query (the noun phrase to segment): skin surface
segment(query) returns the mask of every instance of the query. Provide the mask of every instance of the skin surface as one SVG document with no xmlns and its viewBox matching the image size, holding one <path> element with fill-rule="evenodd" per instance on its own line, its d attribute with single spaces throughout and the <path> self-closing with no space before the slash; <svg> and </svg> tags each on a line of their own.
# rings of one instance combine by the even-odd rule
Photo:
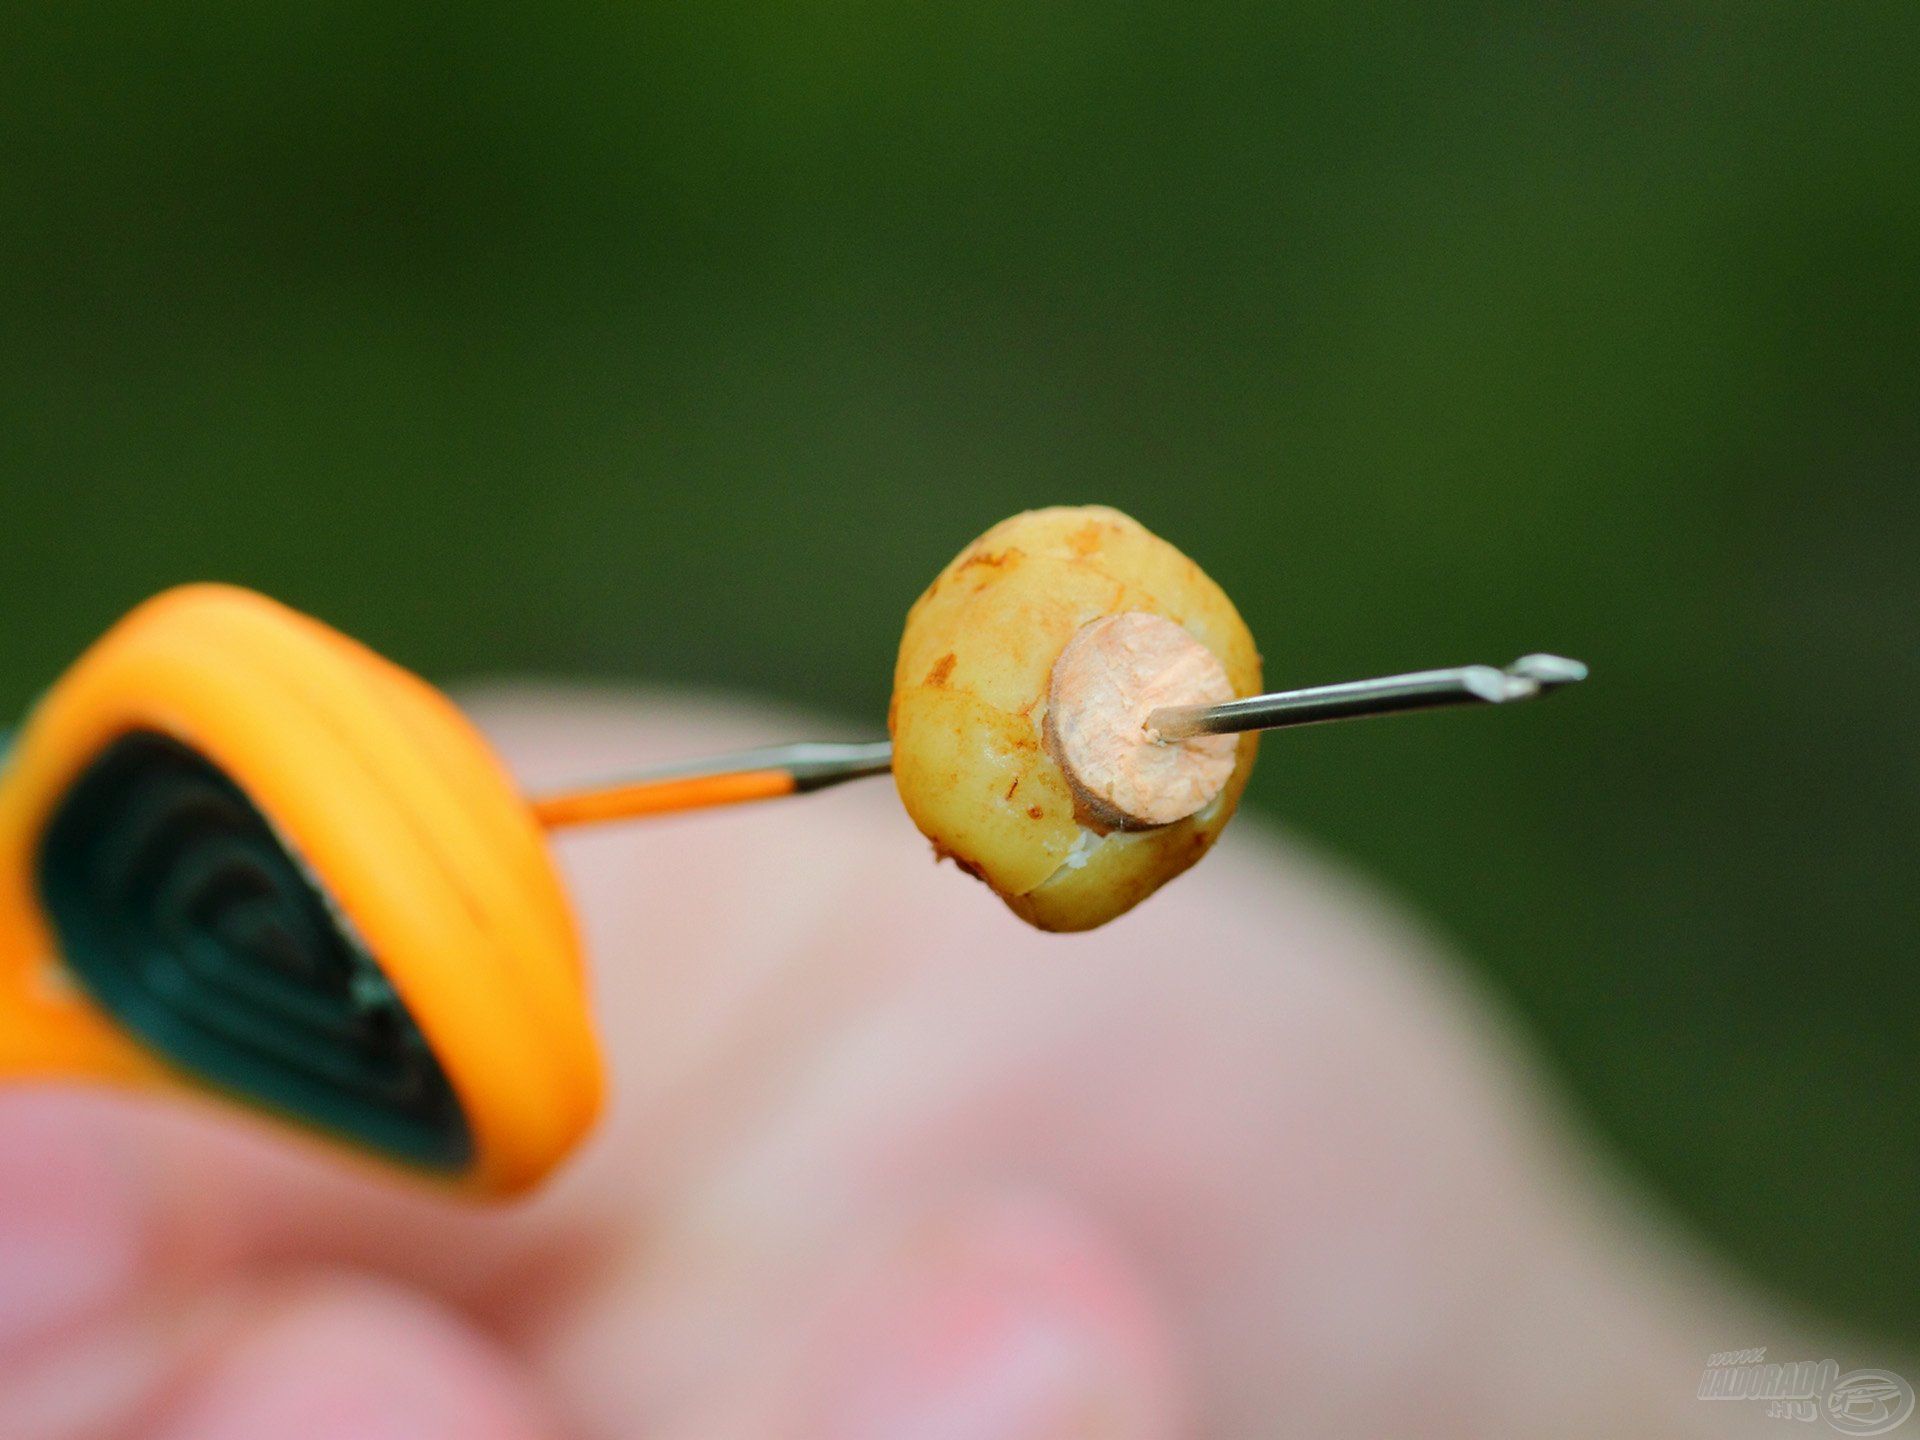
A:
<svg viewBox="0 0 1920 1440">
<path fill-rule="evenodd" d="M 936 850 L 985 882 L 1021 917 L 1042 930 L 1069 931 L 1095 928 L 1128 910 L 1201 858 L 1232 816 L 1258 750 L 1257 735 L 1239 737 L 1233 770 L 1217 800 L 1195 815 L 1154 829 L 1104 835 L 1080 823 L 1070 782 L 1043 742 L 1052 666 L 1081 627 L 1098 618 L 1133 611 L 1161 615 L 1183 627 L 1219 659 L 1237 695 L 1258 693 L 1261 661 L 1250 634 L 1228 597 L 1191 560 L 1117 510 L 1090 505 L 1025 512 L 993 527 L 954 558 L 909 611 L 896 666 L 889 726 L 894 742 L 894 773 L 902 803 Z"/>
<path fill-rule="evenodd" d="M 1091 940 L 1042 936 L 951 883 L 878 781 L 799 800 L 568 836 L 559 848 L 588 939 L 616 1097 L 605 1127 L 551 1187 L 505 1211 L 472 1207 L 355 1171 L 228 1110 L 55 1090 L 0 1093 L 0 1434 L 14 1440 L 1113 1440 L 1557 1439 L 1780 1435 L 1758 1407 L 1695 1398 L 1708 1353 L 1766 1343 L 1784 1358 L 1835 1353 L 1749 1306 L 1579 1156 L 1502 1027 L 1456 981 L 1461 969 L 1357 879 L 1248 824 L 1190 881 Z M 528 786 L 812 731 L 810 721 L 579 693 L 499 695 L 476 709 Z M 1863 1345 L 1849 1363 L 1900 1363 Z"/>
</svg>

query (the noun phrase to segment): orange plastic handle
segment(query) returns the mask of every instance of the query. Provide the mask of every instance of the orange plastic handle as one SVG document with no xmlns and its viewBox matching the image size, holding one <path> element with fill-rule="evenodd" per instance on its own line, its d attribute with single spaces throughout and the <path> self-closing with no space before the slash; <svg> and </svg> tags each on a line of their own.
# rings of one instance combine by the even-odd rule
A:
<svg viewBox="0 0 1920 1440">
<path fill-rule="evenodd" d="M 488 745 L 450 702 L 432 687 L 329 628 L 253 593 L 228 586 L 187 586 L 143 604 L 93 646 L 33 709 L 0 773 L 0 1078 L 73 1077 L 200 1090 L 199 1080 L 145 1049 L 67 979 L 34 890 L 38 838 L 69 784 L 106 745 L 132 730 L 158 731 L 193 747 L 228 774 L 271 821 L 352 924 L 419 1025 L 462 1105 L 474 1142 L 475 1161 L 459 1183 L 480 1194 L 510 1194 L 536 1182 L 576 1146 L 602 1104 L 602 1066 L 590 1019 L 576 929 L 541 829 Z"/>
</svg>

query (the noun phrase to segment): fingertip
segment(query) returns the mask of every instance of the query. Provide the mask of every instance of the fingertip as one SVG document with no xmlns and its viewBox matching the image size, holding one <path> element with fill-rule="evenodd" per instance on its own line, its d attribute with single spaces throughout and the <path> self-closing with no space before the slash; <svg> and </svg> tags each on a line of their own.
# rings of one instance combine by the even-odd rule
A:
<svg viewBox="0 0 1920 1440">
<path fill-rule="evenodd" d="M 133 1291 L 146 1250 L 146 1227 L 127 1153 L 85 1099 L 54 1090 L 23 1090 L 0 1094 L 0 1359 L 20 1353 L 102 1314 Z"/>
<path fill-rule="evenodd" d="M 758 1440 L 779 1436 L 847 1440 L 1058 1440 L 1097 1435 L 1106 1440 L 1166 1440 L 1185 1432 L 1186 1392 L 1170 1325 L 1130 1258 L 1081 1212 L 1052 1198 L 1001 1195 L 977 1201 L 915 1227 L 852 1275 L 796 1331 L 797 1349 L 770 1369 L 775 1383 L 745 1406 L 702 1415 L 686 1434 Z"/>
<path fill-rule="evenodd" d="M 934 1225 L 912 1238 L 893 1266 L 872 1278 L 826 1328 L 823 1343 L 839 1357 L 834 1379 L 819 1395 L 818 1434 L 861 1440 L 946 1436 L 961 1440 L 1043 1440 L 1097 1434 L 1119 1440 L 1160 1440 L 1174 1433 L 1177 1391 L 1173 1347 L 1157 1306 L 1126 1256 L 1085 1218 L 1061 1203 L 1030 1197 L 999 1197 Z"/>
<path fill-rule="evenodd" d="M 366 1278 L 326 1277 L 280 1298 L 179 1386 L 147 1436 L 158 1440 L 373 1440 L 542 1440 L 558 1432 L 546 1407 L 513 1358 L 463 1319 L 415 1292 Z"/>
</svg>

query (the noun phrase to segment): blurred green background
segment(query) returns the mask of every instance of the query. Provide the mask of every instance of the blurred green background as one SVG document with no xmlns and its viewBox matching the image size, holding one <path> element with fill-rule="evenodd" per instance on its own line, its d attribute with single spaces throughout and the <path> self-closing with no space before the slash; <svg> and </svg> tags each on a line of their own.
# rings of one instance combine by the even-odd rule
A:
<svg viewBox="0 0 1920 1440">
<path fill-rule="evenodd" d="M 902 610 L 946 558 L 997 517 L 1039 502 L 1099 499 L 1122 506 L 1196 556 L 1242 605 L 1281 684 L 1553 649 L 1589 659 L 1596 681 L 1550 708 L 1306 732 L 1272 743 L 1254 785 L 1258 806 L 1375 871 L 1438 919 L 1519 1014 L 1590 1122 L 1635 1171 L 1724 1249 L 1797 1300 L 1911 1342 L 1920 1339 L 1920 1084 L 1916 1082 L 1920 494 L 1920 8 L 1914 5 L 880 4 L 162 4 L 77 0 L 0 21 L 0 702 L 17 709 L 128 604 L 175 580 L 216 576 L 264 587 L 443 681 L 482 671 L 586 674 L 762 691 L 879 724 Z"/>
</svg>

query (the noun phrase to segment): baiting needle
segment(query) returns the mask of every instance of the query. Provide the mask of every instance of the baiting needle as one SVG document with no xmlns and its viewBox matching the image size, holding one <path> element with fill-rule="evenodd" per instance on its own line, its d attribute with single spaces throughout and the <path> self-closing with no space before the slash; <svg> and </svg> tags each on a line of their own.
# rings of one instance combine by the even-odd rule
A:
<svg viewBox="0 0 1920 1440">
<path fill-rule="evenodd" d="M 655 767 L 616 781 L 535 798 L 530 805 L 538 823 L 556 829 L 805 793 L 891 770 L 891 742 L 792 743 Z M 1194 736 L 1297 727 L 1376 715 L 1471 704 L 1496 704 L 1531 698 L 1586 679 L 1588 670 L 1580 661 L 1537 653 L 1523 657 L 1504 669 L 1472 665 L 1266 694 L 1208 706 L 1158 708 L 1146 717 L 1145 726 L 1155 739 L 1169 744 Z"/>
</svg>

